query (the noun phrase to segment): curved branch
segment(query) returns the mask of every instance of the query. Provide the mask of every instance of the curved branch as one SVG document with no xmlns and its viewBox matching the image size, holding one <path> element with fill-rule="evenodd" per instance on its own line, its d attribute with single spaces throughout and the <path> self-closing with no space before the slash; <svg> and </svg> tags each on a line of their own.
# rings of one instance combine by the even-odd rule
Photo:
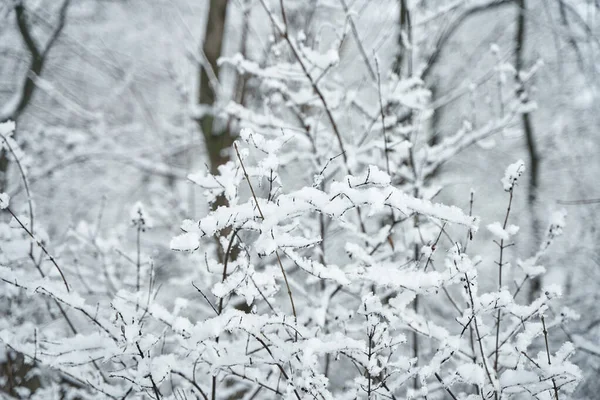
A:
<svg viewBox="0 0 600 400">
<path fill-rule="evenodd" d="M 39 173 L 29 176 L 29 183 L 31 184 L 69 166 L 95 160 L 102 161 L 112 161 L 133 167 L 143 172 L 172 179 L 187 180 L 187 172 L 178 168 L 174 168 L 162 163 L 143 158 L 139 156 L 133 156 L 125 154 L 106 152 L 89 152 L 75 155 L 61 160 L 47 167 Z M 10 195 L 14 195 L 20 191 L 18 189 Z"/>
<path fill-rule="evenodd" d="M 494 0 L 489 3 L 474 6 L 470 8 L 456 18 L 438 39 L 437 43 L 433 52 L 429 57 L 426 64 L 420 74 L 421 78 L 424 79 L 431 73 L 433 67 L 440 57 L 444 47 L 450 39 L 458 30 L 467 19 L 479 13 L 489 11 L 514 2 L 514 0 Z"/>
<path fill-rule="evenodd" d="M 12 106 L 0 113 L 0 121 L 4 121 L 10 119 L 16 119 L 19 115 L 23 113 L 31 101 L 36 88 L 34 79 L 41 74 L 48 55 L 65 25 L 67 10 L 71 0 L 65 0 L 62 4 L 59 10 L 58 22 L 49 37 L 46 43 L 43 47 L 36 43 L 27 20 L 28 13 L 24 5 L 20 3 L 15 6 L 15 10 L 18 29 L 22 39 L 30 55 L 31 59 L 28 66 L 28 71 L 20 87 L 13 97 Z"/>
</svg>

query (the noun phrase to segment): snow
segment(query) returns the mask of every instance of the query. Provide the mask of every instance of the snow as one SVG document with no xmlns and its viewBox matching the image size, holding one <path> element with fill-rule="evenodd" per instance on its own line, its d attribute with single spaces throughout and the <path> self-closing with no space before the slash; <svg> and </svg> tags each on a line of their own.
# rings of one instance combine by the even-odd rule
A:
<svg viewBox="0 0 600 400">
<path fill-rule="evenodd" d="M 193 251 L 199 248 L 200 244 L 200 235 L 196 232 L 187 232 L 173 238 L 170 243 L 170 249 L 177 251 Z"/>
<path fill-rule="evenodd" d="M 5 122 L 0 122 L 0 136 L 5 137 L 11 134 L 15 130 L 16 126 L 16 125 L 14 121 L 7 121 Z"/>
<path fill-rule="evenodd" d="M 0 209 L 6 209 L 9 205 L 10 200 L 10 196 L 6 193 L 0 193 Z"/>
<path fill-rule="evenodd" d="M 508 192 L 509 191 L 513 190 L 516 184 L 518 179 L 522 174 L 525 170 L 525 165 L 522 160 L 518 160 L 518 161 L 510 165 L 506 168 L 504 176 L 501 181 L 503 185 L 504 190 Z"/>
<path fill-rule="evenodd" d="M 508 225 L 505 230 L 499 222 L 495 222 L 486 226 L 489 231 L 498 239 L 503 240 L 507 240 L 514 235 L 519 231 L 519 227 L 514 225 Z"/>
<path fill-rule="evenodd" d="M 3 106 L 0 109 L 0 122 L 10 118 L 14 118 L 19 105 L 22 100 L 23 94 L 23 90 L 16 90 L 13 94 L 8 101 L 4 102 Z M 0 134 L 4 135 L 2 128 L 0 128 Z"/>
<path fill-rule="evenodd" d="M 139 226 L 147 228 L 152 228 L 154 223 L 152 219 L 146 211 L 145 207 L 142 202 L 137 201 L 133 206 L 130 211 L 130 218 L 133 225 Z"/>
<path fill-rule="evenodd" d="M 480 387 L 485 384 L 485 373 L 483 369 L 480 365 L 474 364 L 464 364 L 457 367 L 456 373 L 467 383 L 474 384 Z"/>
<path fill-rule="evenodd" d="M 548 234 L 552 236 L 552 237 L 556 237 L 562 235 L 564 227 L 566 226 L 566 221 L 567 211 L 564 209 L 559 209 L 561 210 L 554 211 L 551 215 L 549 223 Z"/>
</svg>

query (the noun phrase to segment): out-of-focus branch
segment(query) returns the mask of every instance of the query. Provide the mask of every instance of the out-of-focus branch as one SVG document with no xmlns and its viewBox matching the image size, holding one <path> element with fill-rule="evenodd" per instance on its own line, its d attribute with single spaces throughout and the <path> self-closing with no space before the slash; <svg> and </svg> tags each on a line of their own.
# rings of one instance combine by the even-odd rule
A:
<svg viewBox="0 0 600 400">
<path fill-rule="evenodd" d="M 187 175 L 186 171 L 158 162 L 138 156 L 133 156 L 129 154 L 121 154 L 113 152 L 91 152 L 74 155 L 70 157 L 64 158 L 57 162 L 48 166 L 39 172 L 29 176 L 29 183 L 32 184 L 53 174 L 72 165 L 84 163 L 92 161 L 112 161 L 131 166 L 141 171 L 152 175 L 165 177 L 170 179 L 187 180 Z M 18 190 L 10 194 L 13 196 L 18 193 Z"/>
<path fill-rule="evenodd" d="M 21 37 L 30 55 L 30 61 L 28 65 L 28 71 L 15 93 L 12 101 L 10 101 L 11 106 L 0 111 L 0 121 L 4 121 L 10 119 L 16 120 L 19 115 L 23 113 L 31 101 L 36 87 L 34 79 L 41 74 L 48 55 L 65 25 L 68 6 L 70 5 L 70 0 L 65 0 L 60 7 L 57 23 L 46 42 L 43 46 L 36 43 L 32 33 L 31 27 L 28 22 L 28 18 L 29 12 L 22 3 L 18 3 L 15 7 L 15 11 L 18 29 Z"/>
<path fill-rule="evenodd" d="M 529 166 L 528 205 L 530 217 L 532 237 L 535 243 L 539 243 L 539 218 L 537 217 L 536 208 L 539 180 L 540 155 L 537 148 L 533 126 L 529 112 L 523 112 L 521 115 L 521 123 L 523 131 L 525 135 L 527 152 L 529 157 Z M 517 23 L 514 42 L 515 46 L 515 77 L 517 85 L 517 96 L 526 103 L 527 99 L 527 94 L 525 88 L 525 84 L 521 78 L 520 73 L 524 66 L 524 49 L 526 37 L 526 20 L 527 4 L 525 0 L 516 0 L 517 11 L 516 21 Z M 541 277 L 535 277 L 532 280 L 529 296 L 530 301 L 534 300 L 541 287 Z"/>
<path fill-rule="evenodd" d="M 438 39 L 433 51 L 429 56 L 425 65 L 420 73 L 421 78 L 424 79 L 431 73 L 433 68 L 439 59 L 444 48 L 447 43 L 463 24 L 465 22 L 471 17 L 480 13 L 490 11 L 512 3 L 516 0 L 493 0 L 488 3 L 476 5 L 466 10 L 453 20 Z"/>
<path fill-rule="evenodd" d="M 598 199 L 589 199 L 569 200 L 557 200 L 558 205 L 559 204 L 566 205 L 581 205 L 592 204 L 596 204 L 600 203 L 600 198 L 596 198 Z"/>
<path fill-rule="evenodd" d="M 399 48 L 393 67 L 393 71 L 398 75 L 400 75 L 406 59 L 409 57 L 411 36 L 411 20 L 407 2 L 406 0 L 400 0 L 399 32 L 398 41 Z M 411 66 L 410 71 L 406 70 L 406 76 L 410 76 L 412 74 L 412 60 L 408 60 L 407 66 Z"/>
<path fill-rule="evenodd" d="M 266 4 L 264 0 L 260 0 L 265 11 L 268 15 L 274 27 L 285 41 L 287 42 L 292 53 L 315 92 L 319 98 L 337 139 L 347 172 L 351 174 L 352 172 L 349 167 L 347 155 L 341 133 L 323 93 L 315 80 L 311 75 L 305 63 L 301 57 L 289 34 L 287 25 L 282 26 L 276 19 Z M 285 8 L 283 8 L 283 2 L 282 5 L 282 14 L 285 15 Z"/>
<path fill-rule="evenodd" d="M 28 22 L 29 11 L 27 10 L 22 2 L 18 2 L 15 7 L 15 11 L 18 29 L 21 37 L 30 55 L 30 60 L 27 68 L 27 72 L 15 91 L 11 100 L 4 107 L 0 108 L 0 122 L 8 120 L 17 120 L 19 116 L 23 113 L 32 100 L 36 87 L 35 79 L 41 75 L 48 55 L 65 25 L 67 11 L 71 0 L 64 0 L 59 10 L 58 21 L 44 46 L 37 44 L 32 34 L 32 30 Z M 9 163 L 7 150 L 3 149 L 0 153 L 0 191 L 4 191 L 7 183 L 7 174 Z"/>
<path fill-rule="evenodd" d="M 510 126 L 515 118 L 515 113 L 507 113 L 502 119 L 492 121 L 477 129 L 467 133 L 461 131 L 454 135 L 445 139 L 438 144 L 433 146 L 428 149 L 426 163 L 422 170 L 422 177 L 428 177 L 435 173 L 436 169 L 448 161 L 454 156 L 464 150 L 481 140 L 503 130 Z"/>
<path fill-rule="evenodd" d="M 371 78 L 374 82 L 376 80 L 376 76 L 372 66 L 371 65 L 363 44 L 361 40 L 353 18 L 347 5 L 345 0 L 339 0 L 346 15 L 355 40 L 357 45 L 368 71 Z"/>
<path fill-rule="evenodd" d="M 240 48 L 240 53 L 243 59 L 247 59 L 249 33 L 250 29 L 251 1 L 245 0 L 242 5 L 243 19 L 241 31 Z M 247 94 L 247 88 L 248 76 L 236 70 L 237 72 L 234 97 L 234 102 L 242 106 L 245 106 Z M 227 123 L 226 131 L 231 131 L 231 125 L 234 119 L 230 116 Z"/>
</svg>

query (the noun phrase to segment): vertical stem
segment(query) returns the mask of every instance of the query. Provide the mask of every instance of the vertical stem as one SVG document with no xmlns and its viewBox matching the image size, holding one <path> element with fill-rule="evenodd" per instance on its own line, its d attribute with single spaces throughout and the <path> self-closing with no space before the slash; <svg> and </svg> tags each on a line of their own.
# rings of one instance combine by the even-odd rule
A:
<svg viewBox="0 0 600 400">
<path fill-rule="evenodd" d="M 419 362 L 419 337 L 416 331 L 413 331 L 412 346 L 413 356 L 416 360 L 415 366 L 418 366 Z M 413 249 L 413 254 L 414 262 L 418 264 L 419 256 L 419 245 L 415 241 Z M 417 294 L 414 299 L 413 304 L 413 309 L 416 315 L 419 313 L 419 295 Z M 414 220 L 414 229 L 417 230 L 419 225 L 418 215 L 415 215 Z M 417 389 L 419 388 L 419 381 L 418 376 L 415 375 L 414 380 L 414 388 Z M 415 189 L 415 198 L 418 198 L 418 189 Z M 414 169 L 415 178 L 417 173 Z"/>
<path fill-rule="evenodd" d="M 374 327 L 373 329 L 367 332 L 368 338 L 368 360 L 366 370 L 367 377 L 368 381 L 367 396 L 367 400 L 371 400 L 372 386 L 372 379 L 370 371 L 370 362 L 372 357 L 373 343 Z M 368 320 L 368 315 L 367 317 L 367 322 Z"/>
<path fill-rule="evenodd" d="M 412 37 L 410 15 L 407 4 L 407 0 L 399 0 L 399 6 L 400 10 L 399 19 L 399 31 L 398 42 L 399 48 L 397 56 L 393 66 L 393 72 L 399 76 L 402 73 L 404 61 L 408 59 L 406 76 L 410 76 L 412 72 L 412 58 L 409 54 L 410 50 L 408 46 L 406 46 L 405 40 L 411 41 Z"/>
<path fill-rule="evenodd" d="M 389 156 L 388 141 L 386 133 L 385 116 L 382 98 L 381 91 L 381 78 L 378 60 L 375 57 L 375 61 L 377 69 L 377 76 L 378 90 L 379 98 L 380 112 L 382 123 L 382 130 L 384 142 L 384 154 L 386 165 L 386 171 L 389 176 L 390 174 L 390 165 Z M 392 220 L 393 218 L 393 212 L 392 214 Z"/>
<path fill-rule="evenodd" d="M 245 178 L 247 182 L 256 205 L 257 209 L 262 220 L 265 220 L 264 215 L 260 207 L 259 202 L 244 165 L 238 149 L 237 144 L 234 143 L 234 148 L 238 159 L 241 165 L 243 172 Z M 277 249 L 275 252 L 278 263 L 282 273 L 287 290 L 288 295 L 290 300 L 291 306 L 295 321 L 297 324 L 297 315 L 292 293 L 291 288 L 288 281 L 286 273 Z M 299 331 L 295 330 L 295 340 L 298 341 L 298 332 Z"/>
<path fill-rule="evenodd" d="M 479 329 L 475 309 L 475 305 L 473 296 L 471 288 L 471 283 L 468 277 L 467 273 L 464 273 L 465 278 L 467 290 L 469 297 L 472 314 L 473 323 L 475 326 L 476 338 L 479 345 L 482 361 L 487 376 L 492 386 L 495 386 L 489 369 L 487 363 L 485 352 L 483 348 L 482 339 Z M 495 396 L 497 399 L 498 395 L 495 390 Z"/>
<path fill-rule="evenodd" d="M 141 257 L 140 250 L 141 233 L 142 227 L 140 222 L 137 227 L 136 248 L 137 248 L 136 269 L 136 312 L 139 307 L 139 302 L 137 298 L 138 294 L 140 290 L 140 283 Z"/>
<path fill-rule="evenodd" d="M 495 348 L 495 354 L 494 369 L 498 374 L 499 344 L 499 340 L 501 320 L 502 314 L 501 309 L 498 309 L 497 316 Z M 503 251 L 506 247 L 504 244 L 504 239 L 502 239 L 499 245 L 500 251 L 499 255 L 498 270 L 498 291 L 500 292 L 502 288 L 502 270 L 504 262 L 503 259 Z M 513 188 L 511 188 L 509 192 L 509 200 L 507 209 L 503 225 L 503 229 L 506 229 L 507 224 L 511 209 L 513 198 Z"/>
<path fill-rule="evenodd" d="M 413 331 L 412 343 L 413 357 L 416 359 L 415 366 L 418 366 L 419 362 L 419 337 L 417 332 Z M 419 259 L 419 246 L 415 241 L 413 249 L 413 256 L 415 264 L 417 264 Z M 419 313 L 419 295 L 417 294 L 414 299 L 413 304 L 413 309 L 416 315 Z M 415 215 L 414 220 L 414 229 L 417 230 L 419 225 L 418 215 Z M 414 388 L 417 389 L 419 388 L 419 379 L 417 375 L 415 375 L 414 380 Z M 415 198 L 418 198 L 418 189 L 415 189 Z M 416 170 L 414 170 L 415 175 L 416 177 Z"/>
<path fill-rule="evenodd" d="M 528 203 L 529 213 L 531 220 L 531 226 L 532 238 L 536 244 L 539 240 L 539 221 L 536 215 L 536 209 L 537 195 L 539 183 L 539 173 L 540 157 L 535 140 L 535 136 L 529 112 L 524 112 L 521 116 L 521 123 L 523 131 L 525 135 L 527 149 L 529 160 L 529 172 Z M 526 17 L 527 7 L 526 0 L 517 0 L 517 26 L 515 36 L 515 63 L 517 90 L 516 95 L 522 98 L 523 101 L 527 102 L 527 94 L 525 90 L 524 83 L 519 75 L 524 66 L 524 49 L 526 37 Z M 529 293 L 529 300 L 532 301 L 539 291 L 541 287 L 541 277 L 534 277 L 532 281 Z"/>
<path fill-rule="evenodd" d="M 475 364 L 477 359 L 475 350 L 474 339 L 474 333 L 473 324 L 469 324 L 470 342 L 471 349 L 473 353 L 473 361 Z M 470 191 L 469 210 L 469 216 L 472 216 L 474 200 L 474 191 L 472 190 Z M 472 237 L 472 232 L 470 228 L 469 228 L 463 249 L 463 253 L 467 251 L 468 244 Z M 476 390 L 476 394 L 480 394 L 480 389 L 478 385 L 475 385 Z"/>
<path fill-rule="evenodd" d="M 472 239 L 472 232 L 470 228 L 469 227 L 467 234 L 467 236 L 465 240 L 465 244 L 463 247 L 463 252 L 465 252 L 466 253 L 469 241 Z M 472 216 L 473 207 L 474 199 L 474 193 L 472 189 L 470 193 L 469 208 L 469 216 Z"/>
<path fill-rule="evenodd" d="M 226 280 L 227 276 L 228 264 L 230 257 L 232 253 L 233 245 L 234 240 L 239 230 L 238 228 L 232 232 L 229 243 L 224 256 L 223 267 L 222 279 L 222 283 Z M 211 400 L 216 400 L 216 395 L 217 377 L 216 375 L 212 377 Z M 219 316 L 222 312 L 224 307 L 224 297 L 220 297 L 217 313 Z M 215 340 L 217 344 L 219 341 L 219 336 L 217 336 Z"/>
<path fill-rule="evenodd" d="M 548 365 L 551 365 L 551 360 L 549 348 L 548 337 L 548 333 L 546 327 L 545 320 L 544 316 L 541 316 L 541 319 L 543 327 L 543 331 L 545 342 L 545 346 L 546 348 Z M 554 390 L 555 400 L 559 400 L 558 392 L 558 388 L 556 384 L 556 380 L 552 377 L 553 388 Z"/>
<path fill-rule="evenodd" d="M 140 291 L 140 279 L 141 259 L 140 250 L 141 232 L 141 226 L 137 226 L 137 237 L 136 242 L 137 252 L 136 265 L 137 269 L 136 286 L 136 291 Z"/>
</svg>

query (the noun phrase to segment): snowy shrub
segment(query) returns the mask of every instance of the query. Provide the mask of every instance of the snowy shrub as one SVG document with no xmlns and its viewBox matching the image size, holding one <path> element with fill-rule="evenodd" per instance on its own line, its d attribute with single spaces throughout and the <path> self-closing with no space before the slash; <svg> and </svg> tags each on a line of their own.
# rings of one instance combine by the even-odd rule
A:
<svg viewBox="0 0 600 400">
<path fill-rule="evenodd" d="M 193 313 L 183 312 L 192 299 L 177 299 L 171 309 L 157 303 L 148 260 L 132 259 L 132 269 L 118 272 L 119 283 L 96 277 L 90 292 L 76 284 L 76 266 L 60 265 L 47 249 L 42 230 L 33 230 L 31 220 L 6 206 L 13 219 L 3 226 L 3 266 L 0 271 L 6 308 L 0 338 L 8 348 L 23 354 L 37 375 L 53 382 L 34 394 L 40 398 L 67 390 L 73 398 L 120 398 L 134 395 L 151 398 L 179 398 L 186 395 L 222 398 L 257 395 L 263 398 L 422 398 L 484 398 L 530 396 L 546 397 L 572 392 L 580 376 L 578 368 L 568 361 L 574 347 L 568 342 L 559 349 L 548 349 L 547 332 L 570 316 L 568 312 L 544 319 L 560 289 L 551 286 L 531 304 L 518 304 L 514 299 L 522 284 L 511 290 L 502 280 L 506 248 L 518 229 L 508 224 L 511 200 L 518 184 L 518 168 L 511 164 L 505 173 L 511 179 L 505 222 L 488 225 L 499 245 L 497 291 L 481 291 L 479 266 L 487 260 L 466 254 L 467 241 L 453 240 L 446 226 L 461 226 L 470 239 L 479 226 L 478 219 L 459 209 L 412 196 L 392 184 L 393 178 L 375 165 L 364 167 L 362 174 L 324 180 L 330 167 L 323 168 L 313 185 L 287 191 L 281 163 L 298 151 L 293 137 L 278 133 L 269 138 L 245 128 L 235 146 L 236 158 L 222 167 L 219 176 L 196 174 L 191 178 L 214 196 L 224 196 L 228 203 L 196 221 L 183 221 L 183 233 L 172 240 L 173 250 L 204 253 L 197 267 L 202 280 Z M 132 225 L 139 236 L 151 222 L 141 203 L 132 208 Z M 537 257 L 519 263 L 524 280 L 544 271 L 537 264 Z M 564 215 L 551 222 L 541 254 L 563 227 Z M 11 252 L 28 253 L 36 268 L 9 258 Z M 210 250 L 217 236 L 222 256 L 213 259 Z M 66 271 L 69 279 L 63 282 L 61 276 Z"/>
<path fill-rule="evenodd" d="M 521 303 L 519 294 L 527 281 L 546 272 L 539 261 L 564 225 L 564 213 L 556 213 L 535 256 L 511 264 L 511 247 L 519 238 L 519 229 L 511 219 L 511 206 L 526 164 L 520 161 L 497 173 L 498 197 L 507 204 L 501 221 L 481 221 L 471 212 L 477 200 L 471 191 L 468 210 L 435 201 L 441 189 L 435 178 L 441 166 L 465 148 L 506 128 L 526 109 L 521 96 L 504 96 L 503 113 L 478 126 L 466 121 L 457 133 L 433 141 L 425 121 L 430 113 L 430 94 L 417 75 L 381 72 L 378 58 L 363 57 L 360 61 L 371 71 L 369 84 L 350 86 L 338 72 L 342 39 L 310 47 L 304 32 L 294 32 L 284 11 L 280 18 L 261 1 L 274 32 L 267 61 L 263 65 L 239 55 L 221 58 L 221 65 L 235 66 L 261 93 L 252 104 L 226 102 L 215 109 L 216 117 L 233 118 L 240 133 L 218 175 L 201 168 L 188 179 L 203 189 L 213 210 L 194 219 L 183 220 L 170 243 L 186 273 L 158 282 L 154 260 L 144 251 L 145 234 L 154 226 L 152 211 L 138 202 L 131 210 L 128 228 L 104 237 L 93 224 L 81 223 L 64 242 L 52 241 L 35 218 L 35 204 L 27 184 L 27 169 L 17 143 L 10 137 L 15 124 L 0 124 L 3 146 L 18 166 L 26 198 L 0 194 L 0 208 L 10 219 L 0 224 L 1 340 L 7 363 L 20 356 L 29 378 L 14 391 L 19 398 L 118 399 L 276 399 L 473 399 L 568 398 L 582 377 L 578 368 L 569 361 L 575 347 L 569 341 L 554 349 L 549 340 L 555 328 L 578 315 L 567 309 L 557 311 L 561 288 L 549 285 L 530 303 Z M 470 254 L 470 243 L 489 233 L 498 247 L 491 254 Z M 198 291 L 193 296 L 183 295 L 191 286 Z M 128 234 L 131 245 L 120 251 Z"/>
</svg>

